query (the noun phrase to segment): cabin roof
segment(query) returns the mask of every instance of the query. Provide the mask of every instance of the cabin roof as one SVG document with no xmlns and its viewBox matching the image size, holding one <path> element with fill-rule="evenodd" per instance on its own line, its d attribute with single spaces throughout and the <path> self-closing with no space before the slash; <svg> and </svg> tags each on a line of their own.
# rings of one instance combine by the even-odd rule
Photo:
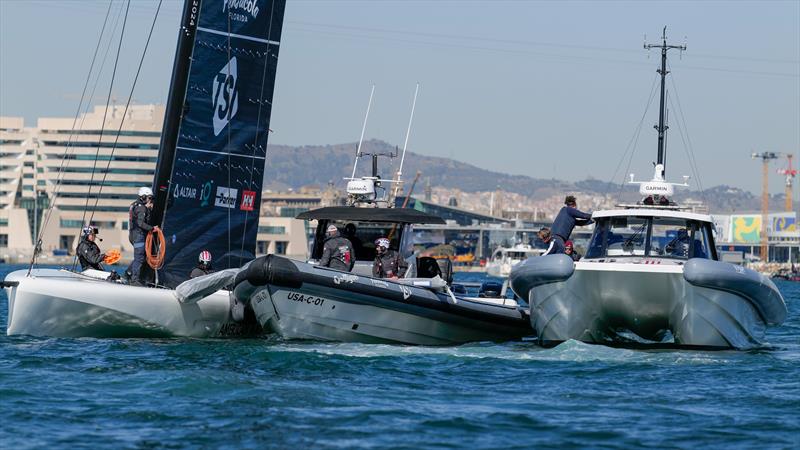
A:
<svg viewBox="0 0 800 450">
<path fill-rule="evenodd" d="M 668 217 L 692 220 L 713 223 L 711 216 L 704 214 L 700 214 L 683 211 L 666 209 L 634 208 L 629 209 L 621 209 L 596 211 L 592 214 L 592 218 L 619 217 Z"/>
<path fill-rule="evenodd" d="M 409 208 L 365 208 L 340 206 L 338 207 L 325 207 L 304 212 L 298 215 L 296 219 L 313 220 L 337 220 L 371 222 L 383 222 L 417 224 L 447 224 L 442 218 L 428 213 Z"/>
</svg>

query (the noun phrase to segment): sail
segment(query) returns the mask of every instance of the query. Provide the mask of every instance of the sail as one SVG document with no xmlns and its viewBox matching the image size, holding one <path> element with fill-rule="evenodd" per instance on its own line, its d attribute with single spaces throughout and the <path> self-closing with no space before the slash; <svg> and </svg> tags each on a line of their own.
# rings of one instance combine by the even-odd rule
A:
<svg viewBox="0 0 800 450">
<path fill-rule="evenodd" d="M 199 253 L 204 250 L 211 251 L 214 269 L 238 267 L 254 257 L 274 85 L 285 4 L 285 0 L 187 0 L 182 31 L 184 37 L 193 33 L 190 58 L 186 58 L 188 78 L 184 75 L 185 95 L 180 108 L 175 108 L 180 118 L 173 151 L 163 138 L 158 171 L 170 174 L 165 184 L 156 177 L 156 186 L 162 195 L 161 213 L 158 193 L 154 215 L 163 226 L 166 242 L 165 264 L 158 274 L 160 283 L 173 287 L 185 280 L 197 261 Z M 181 45 L 180 40 L 171 89 L 182 89 L 178 85 Z M 165 123 L 165 133 L 170 124 Z"/>
</svg>

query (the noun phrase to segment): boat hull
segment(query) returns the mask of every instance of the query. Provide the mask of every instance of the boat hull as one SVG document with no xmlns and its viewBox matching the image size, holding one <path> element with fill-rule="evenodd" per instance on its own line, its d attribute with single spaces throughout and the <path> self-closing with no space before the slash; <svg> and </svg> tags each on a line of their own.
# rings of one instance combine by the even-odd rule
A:
<svg viewBox="0 0 800 450">
<path fill-rule="evenodd" d="M 529 300 L 531 307 L 531 324 L 542 345 L 552 345 L 570 339 L 603 344 L 669 344 L 688 347 L 724 349 L 746 349 L 760 346 L 767 326 L 781 323 L 785 317 L 785 305 L 776 287 L 769 280 L 753 271 L 710 260 L 691 260 L 685 265 L 658 265 L 598 262 L 579 262 L 573 265 L 565 255 L 553 255 L 529 262 L 515 270 L 511 277 L 511 288 Z"/>
<path fill-rule="evenodd" d="M 529 320 L 512 299 L 498 299 L 492 304 L 490 300 L 457 298 L 416 286 L 335 271 L 272 256 L 265 260 L 256 259 L 250 267 L 269 267 L 260 274 L 251 274 L 248 280 L 237 280 L 235 295 L 242 301 L 250 301 L 259 323 L 287 339 L 308 339 L 347 342 L 412 344 L 417 345 L 449 345 L 480 341 L 505 341 L 531 335 Z"/>
<path fill-rule="evenodd" d="M 231 317 L 231 299 L 226 291 L 216 292 L 192 304 L 181 303 L 175 297 L 172 290 L 138 287 L 109 282 L 62 270 L 37 269 L 28 277 L 26 271 L 15 271 L 8 275 L 4 282 L 8 296 L 8 315 L 7 334 L 59 337 L 159 337 L 167 336 L 211 337 L 246 334 L 252 334 L 253 330 L 233 321 Z"/>
</svg>

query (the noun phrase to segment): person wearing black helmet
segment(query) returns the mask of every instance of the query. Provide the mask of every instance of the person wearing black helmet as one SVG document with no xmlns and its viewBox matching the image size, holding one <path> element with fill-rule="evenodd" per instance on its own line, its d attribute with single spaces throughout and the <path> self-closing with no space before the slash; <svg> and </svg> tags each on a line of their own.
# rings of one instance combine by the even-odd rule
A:
<svg viewBox="0 0 800 450">
<path fill-rule="evenodd" d="M 593 223 L 590 213 L 583 212 L 577 209 L 577 204 L 576 199 L 572 194 L 565 197 L 565 206 L 561 208 L 554 221 L 551 228 L 552 240 L 552 251 L 547 254 L 558 253 L 564 253 L 565 245 L 566 241 L 569 240 L 571 234 L 575 226 L 585 226 Z"/>
<path fill-rule="evenodd" d="M 129 240 L 134 249 L 134 258 L 126 272 L 129 274 L 129 283 L 133 285 L 143 285 L 140 275 L 141 269 L 146 257 L 145 242 L 147 234 L 152 230 L 158 231 L 158 226 L 154 226 L 150 224 L 150 214 L 153 204 L 153 191 L 148 187 L 141 187 L 138 192 L 138 198 L 129 206 Z"/>
<path fill-rule="evenodd" d="M 199 254 L 198 261 L 198 265 L 192 270 L 190 274 L 190 278 L 194 278 L 212 273 L 213 271 L 211 264 L 211 254 L 208 250 L 204 250 Z"/>
<path fill-rule="evenodd" d="M 373 265 L 373 276 L 377 278 L 399 278 L 404 276 L 408 266 L 405 260 L 402 259 L 397 251 L 390 249 L 390 243 L 389 239 L 385 237 L 381 237 L 375 241 L 375 247 L 376 253 Z"/>
<path fill-rule="evenodd" d="M 101 252 L 100 248 L 95 241 L 99 230 L 95 227 L 90 225 L 82 228 L 81 240 L 76 249 L 76 253 L 81 266 L 81 270 L 93 269 L 103 271 L 101 264 L 104 260 L 105 254 Z"/>
<path fill-rule="evenodd" d="M 324 242 L 323 253 L 319 263 L 320 266 L 345 271 L 350 271 L 354 265 L 355 261 L 354 249 L 352 243 L 346 238 L 340 235 L 338 229 L 335 225 L 329 225 L 326 230 L 326 238 Z"/>
</svg>

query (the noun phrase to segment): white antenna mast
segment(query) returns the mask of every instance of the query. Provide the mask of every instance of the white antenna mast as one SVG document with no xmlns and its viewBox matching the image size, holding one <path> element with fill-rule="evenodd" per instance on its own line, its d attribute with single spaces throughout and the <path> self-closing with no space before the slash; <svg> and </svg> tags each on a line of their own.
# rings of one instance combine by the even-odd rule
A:
<svg viewBox="0 0 800 450">
<path fill-rule="evenodd" d="M 402 170 L 408 142 L 415 109 L 415 107 L 419 89 L 419 83 L 417 83 L 413 100 L 411 114 L 409 120 L 407 131 L 405 139 L 403 151 L 400 164 L 398 171 L 396 175 L 396 182 L 393 197 L 397 198 L 396 197 L 400 187 L 401 180 L 402 174 Z"/>
<path fill-rule="evenodd" d="M 365 130 L 370 110 L 374 92 L 376 86 L 373 84 L 371 89 L 371 93 L 369 98 L 368 107 L 365 116 L 359 141 L 357 148 L 357 152 L 354 164 L 354 166 L 351 178 L 355 178 L 356 171 L 358 162 L 361 152 L 361 148 L 365 132 Z"/>
</svg>

